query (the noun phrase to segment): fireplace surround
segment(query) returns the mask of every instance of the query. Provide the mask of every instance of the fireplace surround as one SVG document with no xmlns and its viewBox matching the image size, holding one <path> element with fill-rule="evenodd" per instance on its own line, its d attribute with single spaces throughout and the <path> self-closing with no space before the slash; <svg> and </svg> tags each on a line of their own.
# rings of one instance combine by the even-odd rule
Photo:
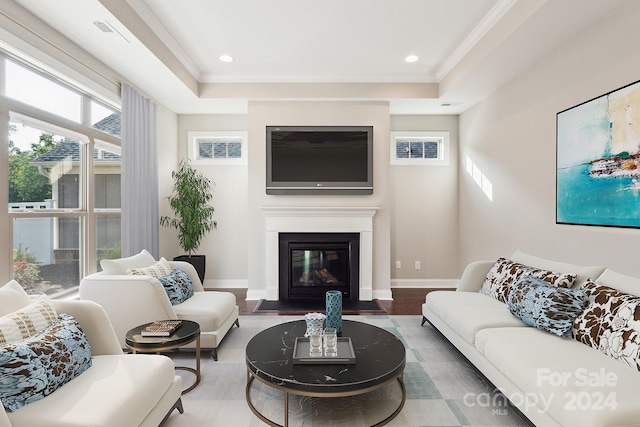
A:
<svg viewBox="0 0 640 427">
<path fill-rule="evenodd" d="M 279 260 L 279 233 L 359 233 L 358 299 L 368 301 L 373 300 L 373 218 L 379 207 L 262 207 L 265 223 L 265 290 L 264 297 L 268 300 L 276 300 L 280 299 L 279 290 L 280 275 Z"/>
</svg>

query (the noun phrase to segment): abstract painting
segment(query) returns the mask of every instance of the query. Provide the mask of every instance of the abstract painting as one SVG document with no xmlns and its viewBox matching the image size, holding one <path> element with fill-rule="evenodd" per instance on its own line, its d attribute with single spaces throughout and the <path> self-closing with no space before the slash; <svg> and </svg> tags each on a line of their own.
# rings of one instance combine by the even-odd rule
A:
<svg viewBox="0 0 640 427">
<path fill-rule="evenodd" d="M 624 227 L 640 227 L 640 81 L 623 87 L 558 113 L 557 118 L 556 208 L 556 223 Z"/>
</svg>

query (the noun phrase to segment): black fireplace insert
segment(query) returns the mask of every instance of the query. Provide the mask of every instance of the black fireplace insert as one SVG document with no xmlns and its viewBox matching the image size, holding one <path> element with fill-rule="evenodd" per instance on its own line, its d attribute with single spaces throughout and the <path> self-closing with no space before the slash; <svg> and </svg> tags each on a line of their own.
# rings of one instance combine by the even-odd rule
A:
<svg viewBox="0 0 640 427">
<path fill-rule="evenodd" d="M 308 300 L 324 298 L 327 290 L 338 290 L 342 292 L 344 300 L 359 300 L 359 233 L 279 233 L 279 300 Z"/>
</svg>

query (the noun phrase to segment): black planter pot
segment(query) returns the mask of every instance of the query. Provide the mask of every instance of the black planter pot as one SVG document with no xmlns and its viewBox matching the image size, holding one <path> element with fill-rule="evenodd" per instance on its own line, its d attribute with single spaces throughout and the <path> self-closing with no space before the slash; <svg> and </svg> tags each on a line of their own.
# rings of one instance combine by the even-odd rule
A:
<svg viewBox="0 0 640 427">
<path fill-rule="evenodd" d="M 201 282 L 204 286 L 204 280 L 206 265 L 206 255 L 184 255 L 178 256 L 173 258 L 174 261 L 184 261 L 189 263 L 193 265 L 197 272 Z"/>
</svg>

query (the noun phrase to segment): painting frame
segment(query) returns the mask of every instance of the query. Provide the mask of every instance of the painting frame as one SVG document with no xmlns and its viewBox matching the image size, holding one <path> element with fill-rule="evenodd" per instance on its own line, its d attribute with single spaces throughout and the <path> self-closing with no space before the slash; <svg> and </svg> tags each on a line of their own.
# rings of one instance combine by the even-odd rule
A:
<svg viewBox="0 0 640 427">
<path fill-rule="evenodd" d="M 556 116 L 556 224 L 562 224 L 630 228 L 640 228 L 640 79 L 559 112 Z"/>
</svg>

